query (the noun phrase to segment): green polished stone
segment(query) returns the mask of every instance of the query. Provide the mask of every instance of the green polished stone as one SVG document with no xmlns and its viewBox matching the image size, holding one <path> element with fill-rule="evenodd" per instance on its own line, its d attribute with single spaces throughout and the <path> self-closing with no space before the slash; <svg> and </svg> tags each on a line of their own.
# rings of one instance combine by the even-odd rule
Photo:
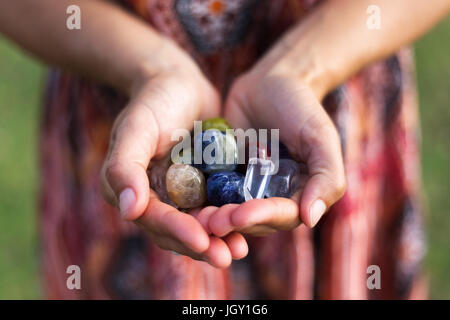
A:
<svg viewBox="0 0 450 320">
<path fill-rule="evenodd" d="M 215 118 L 213 118 L 206 120 L 202 121 L 202 131 L 205 131 L 211 129 L 216 129 L 226 133 L 226 129 L 232 129 L 231 125 L 223 118 L 219 117 Z"/>
</svg>

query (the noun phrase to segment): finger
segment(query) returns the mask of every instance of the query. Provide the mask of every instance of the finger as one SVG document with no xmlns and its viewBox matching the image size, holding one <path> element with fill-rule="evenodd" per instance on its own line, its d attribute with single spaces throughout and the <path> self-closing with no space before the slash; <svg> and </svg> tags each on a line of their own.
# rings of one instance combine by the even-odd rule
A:
<svg viewBox="0 0 450 320">
<path fill-rule="evenodd" d="M 226 243 L 222 239 L 212 236 L 211 235 L 209 240 L 210 246 L 203 254 L 204 260 L 213 266 L 217 268 L 224 268 L 229 267 L 232 261 L 232 256 L 230 251 Z"/>
<path fill-rule="evenodd" d="M 214 212 L 215 212 L 220 208 L 212 206 L 208 206 L 193 214 L 197 219 L 208 234 L 212 233 L 211 232 L 209 228 L 209 222 L 210 218 Z"/>
<path fill-rule="evenodd" d="M 222 237 L 235 230 L 236 226 L 233 225 L 231 221 L 231 215 L 234 210 L 240 206 L 239 204 L 226 204 L 219 208 L 215 211 L 211 213 L 209 218 L 208 225 L 208 230 L 213 234 L 219 237 Z"/>
<path fill-rule="evenodd" d="M 175 239 L 164 236 L 153 236 L 152 241 L 159 247 L 164 250 L 170 251 L 177 254 L 187 256 L 198 261 L 204 261 L 215 267 L 220 268 L 228 267 L 231 263 L 231 253 L 225 242 L 218 238 L 212 236 L 210 242 L 211 246 L 202 254 L 194 252 Z M 230 240 L 234 242 L 233 246 L 235 249 L 237 256 L 242 256 L 245 251 L 246 244 L 239 243 L 239 238 Z"/>
<path fill-rule="evenodd" d="M 247 242 L 241 233 L 234 232 L 229 234 L 224 238 L 224 240 L 228 247 L 230 251 L 232 258 L 236 260 L 242 259 L 247 256 L 248 252 L 248 246 Z"/>
<path fill-rule="evenodd" d="M 304 130 L 305 134 L 302 137 L 303 144 L 308 146 L 306 149 L 306 160 L 310 176 L 303 190 L 300 205 L 300 216 L 303 222 L 309 227 L 314 227 L 327 210 L 331 206 L 343 196 L 346 188 L 346 181 L 340 142 L 337 132 L 329 117 L 325 115 L 322 119 L 314 118 L 307 125 L 309 130 Z"/>
<path fill-rule="evenodd" d="M 275 229 L 282 230 L 286 230 L 294 228 L 300 224 L 299 211 L 298 205 L 290 199 L 282 198 L 269 198 L 267 199 L 256 199 L 244 203 L 234 210 L 231 215 L 231 224 L 238 230 L 246 229 L 254 226 L 263 225 Z"/>
<path fill-rule="evenodd" d="M 177 254 L 187 256 L 195 260 L 201 261 L 205 261 L 204 260 L 202 255 L 197 253 L 190 250 L 185 246 L 176 240 L 173 239 L 165 236 L 153 235 L 152 237 L 151 235 L 151 240 L 160 248 L 164 250 L 170 251 Z"/>
<path fill-rule="evenodd" d="M 248 247 L 247 243 L 245 239 L 241 234 L 237 233 L 232 233 L 223 238 L 225 242 L 228 246 L 233 259 L 240 259 L 246 256 L 248 252 Z M 209 206 L 195 213 L 194 213 L 196 217 L 208 233 L 210 233 L 209 227 L 208 225 L 209 221 L 213 214 L 219 210 L 219 208 L 213 206 Z"/>
<path fill-rule="evenodd" d="M 233 256 L 229 247 L 228 243 L 221 239 L 214 237 L 210 237 L 210 246 L 207 251 L 201 254 L 194 252 L 181 243 L 174 239 L 163 236 L 158 236 L 151 238 L 161 249 L 171 251 L 181 255 L 187 256 L 195 260 L 204 261 L 218 268 L 226 268 L 232 263 L 232 258 L 239 259 L 244 258 L 248 251 L 248 247 L 244 238 L 238 234 L 235 234 L 226 241 L 229 241 L 234 251 L 234 256 Z"/>
<path fill-rule="evenodd" d="M 243 234 L 247 234 L 252 236 L 259 237 L 267 236 L 277 232 L 278 230 L 273 228 L 266 225 L 254 225 L 256 226 L 251 226 L 251 227 L 240 230 L 239 232 Z"/>
<path fill-rule="evenodd" d="M 122 217 L 127 220 L 133 220 L 139 217 L 146 209 L 149 198 L 149 182 L 146 171 L 149 162 L 156 149 L 159 131 L 157 123 L 151 110 L 138 104 L 132 104 L 124 109 L 114 124 L 108 154 L 102 169 L 102 192 L 106 200 L 113 205 L 119 207 Z"/>
<path fill-rule="evenodd" d="M 210 246 L 208 234 L 206 232 L 199 222 L 193 216 L 181 212 L 169 205 L 161 202 L 155 198 L 151 198 L 149 202 L 148 207 L 144 214 L 136 222 L 151 233 L 156 233 L 162 236 L 168 237 L 180 242 L 195 253 L 201 253 L 207 250 Z"/>
</svg>

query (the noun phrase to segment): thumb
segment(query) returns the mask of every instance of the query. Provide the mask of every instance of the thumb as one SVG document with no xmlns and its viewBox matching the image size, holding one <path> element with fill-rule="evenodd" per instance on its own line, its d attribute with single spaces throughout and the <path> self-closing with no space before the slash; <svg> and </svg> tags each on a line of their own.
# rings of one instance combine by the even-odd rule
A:
<svg viewBox="0 0 450 320">
<path fill-rule="evenodd" d="M 308 169 L 308 179 L 302 193 L 300 202 L 300 219 L 309 227 L 314 227 L 326 211 L 344 195 L 346 187 L 346 181 L 339 136 L 331 120 L 322 108 L 319 113 L 323 116 L 311 118 L 302 130 L 301 144 L 304 146 L 303 153 Z"/>
<path fill-rule="evenodd" d="M 106 201 L 119 208 L 122 218 L 128 220 L 134 220 L 140 217 L 147 207 L 150 195 L 148 176 L 146 170 L 150 161 L 154 154 L 157 147 L 159 133 L 158 124 L 151 109 L 138 103 L 132 103 L 121 112 L 115 122 L 112 132 L 108 153 L 102 169 L 101 180 L 102 193 Z"/>
</svg>

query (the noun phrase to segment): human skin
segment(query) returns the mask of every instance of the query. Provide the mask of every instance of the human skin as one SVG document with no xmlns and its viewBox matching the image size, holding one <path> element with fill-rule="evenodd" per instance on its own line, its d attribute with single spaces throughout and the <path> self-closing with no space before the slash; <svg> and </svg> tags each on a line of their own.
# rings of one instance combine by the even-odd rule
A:
<svg viewBox="0 0 450 320">
<path fill-rule="evenodd" d="M 106 201 L 120 209 L 123 219 L 135 222 L 146 230 L 153 242 L 163 249 L 171 250 L 207 262 L 216 267 L 227 267 L 233 259 L 243 258 L 248 252 L 247 243 L 241 234 L 234 233 L 222 238 L 208 235 L 195 216 L 195 211 L 189 216 L 162 202 L 150 188 L 146 170 L 151 160 L 166 155 L 173 143 L 170 138 L 173 130 L 181 128 L 191 129 L 195 120 L 219 116 L 220 102 L 218 94 L 189 56 L 176 46 L 171 40 L 161 36 L 146 24 L 112 4 L 102 1 L 28 0 L 0 2 L 0 3 L 0 31 L 30 52 L 52 65 L 107 83 L 127 94 L 130 98 L 129 103 L 118 116 L 112 129 L 110 146 L 102 171 L 102 192 Z M 75 3 L 80 6 L 82 14 L 82 29 L 70 31 L 66 28 L 66 8 Z"/>
<path fill-rule="evenodd" d="M 294 27 L 250 70 L 237 79 L 225 101 L 223 113 L 235 127 L 278 128 L 283 123 L 280 137 L 295 157 L 307 164 L 309 174 L 302 189 L 293 200 L 277 198 L 250 201 L 240 205 L 227 205 L 220 208 L 210 207 L 194 210 L 191 215 L 182 214 L 174 208 L 161 202 L 150 188 L 146 170 L 152 159 L 160 158 L 169 151 L 174 142 L 170 141 L 171 131 L 180 128 L 191 129 L 195 120 L 218 116 L 221 112 L 221 102 L 218 94 L 191 58 L 169 39 L 162 36 L 137 18 L 104 1 L 28 0 L 14 1 L 0 0 L 0 31 L 30 52 L 48 63 L 72 72 L 91 77 L 119 89 L 130 97 L 130 101 L 117 118 L 112 130 L 109 151 L 102 170 L 102 192 L 105 200 L 118 208 L 125 220 L 134 221 L 145 229 L 157 246 L 208 262 L 215 267 L 228 267 L 233 259 L 239 259 L 247 255 L 248 247 L 241 233 L 260 235 L 294 228 L 302 222 L 312 228 L 330 206 L 344 194 L 346 182 L 339 141 L 336 129 L 320 103 L 325 94 L 366 65 L 390 55 L 428 30 L 449 12 L 450 0 L 434 0 L 432 7 L 427 0 L 378 0 L 382 15 L 382 29 L 375 31 L 366 29 L 366 10 L 372 1 L 360 0 L 329 0 Z M 78 3 L 82 12 L 82 29 L 70 31 L 65 27 L 66 7 Z"/>
<path fill-rule="evenodd" d="M 367 65 L 387 57 L 416 39 L 447 15 L 450 9 L 450 0 L 429 1 L 421 0 L 332 0 L 325 2 L 297 25 L 290 29 L 254 67 L 236 80 L 225 104 L 225 115 L 233 126 L 241 128 L 280 128 L 280 138 L 296 159 L 307 164 L 308 174 L 302 177 L 304 183 L 292 201 L 278 198 L 251 201 L 239 206 L 232 205 L 214 210 L 210 209 L 200 212 L 199 218 L 207 223 L 210 231 L 217 236 L 223 236 L 234 230 L 255 235 L 265 235 L 280 230 L 292 229 L 302 223 L 310 227 L 315 226 L 322 216 L 345 192 L 346 183 L 339 138 L 335 128 L 321 104 L 322 98 L 330 91 Z M 367 8 L 374 3 L 381 9 L 381 30 L 370 30 L 367 26 Z"/>
</svg>

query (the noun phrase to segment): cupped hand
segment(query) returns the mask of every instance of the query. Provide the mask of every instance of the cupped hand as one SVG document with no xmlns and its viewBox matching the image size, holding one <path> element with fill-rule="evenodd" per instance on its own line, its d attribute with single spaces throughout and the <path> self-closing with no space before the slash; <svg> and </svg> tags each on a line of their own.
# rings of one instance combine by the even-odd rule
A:
<svg viewBox="0 0 450 320">
<path fill-rule="evenodd" d="M 220 111 L 220 101 L 217 93 L 192 60 L 174 45 L 168 44 L 150 64 L 144 67 L 130 93 L 130 101 L 116 119 L 112 131 L 109 149 L 102 171 L 102 194 L 107 201 L 118 208 L 124 220 L 134 221 L 146 230 L 154 243 L 163 249 L 174 251 L 198 260 L 204 260 L 217 267 L 227 267 L 233 258 L 238 260 L 246 255 L 248 249 L 244 238 L 240 234 L 232 233 L 222 239 L 209 235 L 196 217 L 195 211 L 190 214 L 183 213 L 171 206 L 160 201 L 155 192 L 150 189 L 148 177 L 146 171 L 151 160 L 163 157 L 175 142 L 171 140 L 171 133 L 179 128 L 191 129 L 194 121 L 218 116 Z M 160 62 L 156 68 L 156 61 Z"/>
<path fill-rule="evenodd" d="M 292 229 L 302 223 L 310 227 L 314 227 L 323 215 L 345 193 L 346 183 L 340 141 L 337 131 L 332 121 L 320 103 L 320 99 L 311 86 L 285 68 L 279 68 L 276 63 L 271 67 L 267 67 L 267 60 L 260 66 L 256 65 L 254 69 L 240 77 L 231 88 L 225 107 L 225 116 L 235 128 L 256 128 L 279 129 L 280 139 L 287 147 L 293 157 L 307 168 L 302 174 L 300 190 L 290 199 L 276 198 L 252 200 L 240 205 L 230 205 L 200 213 L 201 219 L 208 219 L 209 231 L 218 236 L 223 236 L 231 232 L 238 231 L 255 235 L 266 235 L 276 231 Z"/>
</svg>

